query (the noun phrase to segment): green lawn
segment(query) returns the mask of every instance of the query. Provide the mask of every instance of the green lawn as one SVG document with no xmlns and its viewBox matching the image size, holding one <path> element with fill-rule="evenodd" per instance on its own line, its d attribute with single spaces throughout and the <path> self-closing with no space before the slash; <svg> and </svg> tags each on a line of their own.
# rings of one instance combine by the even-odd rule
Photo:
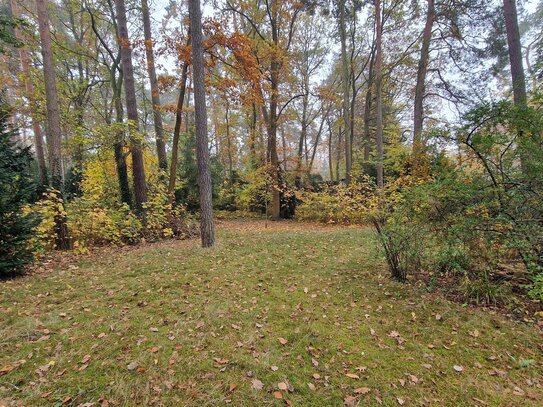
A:
<svg viewBox="0 0 543 407">
<path fill-rule="evenodd" d="M 227 221 L 219 225 L 218 246 L 210 250 L 199 249 L 199 241 L 170 241 L 95 255 L 48 272 L 0 283 L 0 405 L 124 405 L 206 406 L 230 404 L 237 406 L 288 405 L 322 406 L 377 405 L 540 405 L 543 395 L 541 337 L 532 325 L 511 321 L 487 311 L 461 306 L 419 289 L 389 281 L 384 263 L 374 251 L 371 230 L 288 223 L 271 223 L 266 230 L 260 221 Z"/>
</svg>

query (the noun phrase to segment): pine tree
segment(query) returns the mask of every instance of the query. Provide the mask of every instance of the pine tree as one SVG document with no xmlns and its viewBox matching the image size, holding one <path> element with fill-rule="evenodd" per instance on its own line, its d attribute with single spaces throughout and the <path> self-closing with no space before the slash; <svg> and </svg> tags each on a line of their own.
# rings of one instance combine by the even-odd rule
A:
<svg viewBox="0 0 543 407">
<path fill-rule="evenodd" d="M 22 214 L 22 206 L 30 200 L 34 194 L 36 187 L 30 169 L 30 164 L 32 160 L 32 155 L 28 148 L 22 148 L 13 141 L 17 132 L 8 127 L 9 108 L 2 100 L 0 94 L 0 277 L 21 271 L 26 264 L 32 260 L 32 251 L 29 244 L 29 240 L 38 221 L 37 215 L 30 213 Z"/>
</svg>

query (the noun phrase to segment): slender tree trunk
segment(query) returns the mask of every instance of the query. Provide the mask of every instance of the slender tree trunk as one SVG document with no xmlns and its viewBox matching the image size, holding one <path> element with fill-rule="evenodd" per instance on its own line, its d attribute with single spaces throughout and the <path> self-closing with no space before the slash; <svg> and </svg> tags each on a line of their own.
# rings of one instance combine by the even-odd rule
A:
<svg viewBox="0 0 543 407">
<path fill-rule="evenodd" d="M 36 158 L 38 165 L 40 184 L 44 187 L 48 185 L 47 167 L 46 164 L 43 143 L 43 138 L 39 121 L 36 116 L 37 107 L 35 101 L 35 91 L 32 83 L 30 79 L 30 59 L 26 47 L 19 47 L 19 55 L 22 72 L 24 76 L 24 87 L 27 98 L 29 102 L 29 109 L 28 113 L 30 118 L 34 137 L 34 146 Z M 13 15 L 16 19 L 19 17 L 18 9 L 16 0 L 11 0 L 11 7 Z M 15 34 L 18 39 L 21 39 L 21 35 L 18 29 L 15 29 Z"/>
<path fill-rule="evenodd" d="M 256 154 L 257 130 L 257 118 L 258 114 L 257 107 L 255 102 L 253 102 L 252 105 L 249 139 L 249 148 L 250 160 L 249 158 L 251 168 L 256 168 L 258 161 Z"/>
<path fill-rule="evenodd" d="M 339 22 L 341 46 L 341 59 L 342 85 L 343 93 L 342 98 L 343 114 L 343 118 L 345 130 L 345 155 L 346 177 L 346 182 L 350 184 L 352 163 L 352 143 L 350 139 L 351 129 L 350 130 L 351 119 L 349 111 L 350 111 L 349 84 L 349 66 L 347 57 L 346 34 L 346 13 L 345 0 L 339 0 Z"/>
<path fill-rule="evenodd" d="M 188 72 L 188 64 L 184 62 L 182 73 L 180 88 L 176 111 L 176 116 L 172 146 L 172 155 L 170 167 L 170 171 L 168 191 L 168 198 L 170 205 L 173 204 L 175 191 L 175 187 L 177 175 L 178 148 L 183 114 L 183 107 L 186 89 Z"/>
<path fill-rule="evenodd" d="M 332 141 L 333 133 L 332 129 L 331 124 L 328 118 L 327 119 L 327 123 L 329 135 L 328 136 L 328 155 L 329 173 L 330 181 L 333 181 L 334 177 L 333 170 L 333 158 Z"/>
<path fill-rule="evenodd" d="M 281 64 L 278 53 L 279 45 L 279 34 L 277 24 L 278 13 L 277 0 L 271 0 L 271 10 L 272 40 L 275 48 L 271 51 L 270 74 L 271 80 L 270 103 L 269 116 L 267 121 L 268 133 L 268 158 L 271 166 L 272 186 L 272 219 L 276 220 L 280 219 L 281 179 L 277 149 L 277 111 L 279 94 L 280 68 Z"/>
<path fill-rule="evenodd" d="M 515 105 L 525 105 L 527 100 L 526 91 L 525 76 L 523 67 L 521 43 L 518 22 L 516 4 L 516 0 L 503 0 L 503 9 L 507 34 L 507 38 L 510 64 L 513 90 L 514 101 Z"/>
<path fill-rule="evenodd" d="M 382 94 L 382 30 L 381 7 L 381 0 L 375 0 L 376 39 L 376 62 L 375 66 L 376 108 L 376 138 L 377 160 L 376 164 L 377 180 L 377 184 L 378 188 L 383 188 L 384 184 L 383 155 L 383 117 Z"/>
<path fill-rule="evenodd" d="M 232 148 L 232 144 L 230 134 L 229 111 L 229 102 L 227 98 L 225 105 L 225 115 L 226 137 L 227 144 L 228 174 L 228 178 L 231 187 L 233 184 L 233 165 Z"/>
<path fill-rule="evenodd" d="M 117 176 L 119 184 L 120 198 L 122 203 L 126 203 L 131 208 L 131 198 L 129 182 L 128 171 L 123 146 L 123 141 L 124 131 L 122 127 L 123 125 L 123 109 L 121 97 L 121 90 L 122 82 L 120 79 L 118 86 L 114 91 L 116 118 L 116 122 L 119 127 L 115 131 L 115 140 L 113 145 Z"/>
<path fill-rule="evenodd" d="M 282 143 L 282 153 L 283 167 L 283 171 L 288 171 L 288 167 L 287 148 L 287 144 L 285 135 L 284 130 L 285 129 L 281 127 L 280 131 Z"/>
<path fill-rule="evenodd" d="M 320 140 L 320 139 L 322 132 L 324 126 L 325 118 L 329 113 L 330 109 L 328 109 L 325 113 L 324 117 L 322 119 L 317 132 L 313 149 L 310 160 L 308 166 L 307 172 L 310 176 L 311 173 L 314 161 Z"/>
<path fill-rule="evenodd" d="M 193 65 L 194 93 L 195 117 L 195 128 L 197 148 L 198 174 L 200 205 L 200 223 L 202 247 L 210 247 L 214 245 L 215 241 L 215 237 L 212 202 L 212 185 L 209 158 L 209 154 L 207 128 L 207 119 L 204 70 L 204 62 L 200 0 L 189 0 L 189 16 L 191 28 L 192 55 Z"/>
<path fill-rule="evenodd" d="M 45 87 L 47 110 L 47 121 L 48 125 L 47 130 L 52 187 L 59 191 L 63 191 L 62 157 L 61 156 L 61 131 L 60 112 L 56 82 L 56 76 L 51 44 L 50 30 L 49 25 L 48 4 L 47 0 L 38 0 L 36 1 L 42 53 Z M 61 250 L 69 248 L 68 230 L 64 210 L 60 209 L 55 216 L 56 247 Z"/>
<path fill-rule="evenodd" d="M 372 103 L 373 97 L 372 93 L 374 81 L 375 50 L 373 49 L 371 53 L 368 75 L 367 87 L 367 91 L 365 96 L 364 117 L 364 151 L 363 156 L 366 163 L 370 160 L 371 143 L 371 131 L 370 127 Z"/>
<path fill-rule="evenodd" d="M 126 106 L 131 142 L 132 167 L 134 188 L 135 206 L 136 211 L 143 216 L 143 205 L 147 200 L 147 191 L 142 146 L 139 133 L 139 121 L 132 60 L 132 50 L 128 34 L 125 4 L 124 0 L 115 0 L 117 19 L 118 35 L 118 39 L 121 50 L 121 59 L 124 82 Z"/>
<path fill-rule="evenodd" d="M 417 79 L 415 91 L 414 110 L 413 145 L 413 158 L 414 174 L 419 176 L 421 164 L 419 161 L 424 153 L 424 143 L 422 139 L 422 134 L 424 115 L 424 111 L 423 104 L 425 96 L 426 83 L 426 79 L 429 61 L 429 52 L 432 35 L 433 24 L 435 19 L 435 9 L 434 0 L 428 0 L 426 21 L 423 33 L 421 51 L 417 73 Z"/>
<path fill-rule="evenodd" d="M 154 123 L 156 139 L 156 146 L 158 159 L 160 168 L 166 171 L 168 166 L 164 137 L 162 117 L 160 109 L 161 105 L 157 77 L 155 67 L 153 45 L 149 7 L 147 0 L 141 0 L 141 5 L 144 33 L 147 64 L 147 69 L 150 81 Z"/>
<path fill-rule="evenodd" d="M 342 139 L 342 135 L 343 129 L 342 131 L 341 126 L 338 131 L 338 138 L 336 150 L 336 181 L 339 182 L 340 178 L 340 169 L 339 171 L 341 157 Z"/>
<path fill-rule="evenodd" d="M 299 140 L 297 154 L 296 169 L 295 184 L 297 188 L 301 188 L 301 175 L 302 161 L 304 149 L 304 145 L 306 144 L 308 123 L 307 115 L 309 100 L 308 84 L 306 75 L 304 94 L 302 104 L 302 117 L 300 137 Z"/>
</svg>

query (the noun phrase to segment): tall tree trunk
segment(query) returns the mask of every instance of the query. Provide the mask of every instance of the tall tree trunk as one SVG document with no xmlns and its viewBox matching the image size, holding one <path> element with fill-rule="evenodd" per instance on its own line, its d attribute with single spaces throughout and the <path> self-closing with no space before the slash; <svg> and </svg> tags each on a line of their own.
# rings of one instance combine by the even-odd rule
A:
<svg viewBox="0 0 543 407">
<path fill-rule="evenodd" d="M 346 182 L 350 184 L 352 163 L 352 141 L 350 140 L 351 130 L 350 126 L 351 122 L 350 112 L 349 83 L 350 79 L 349 70 L 349 66 L 347 56 L 346 33 L 346 11 L 345 0 L 339 0 L 339 22 L 341 46 L 341 56 L 342 88 L 343 92 L 342 96 L 343 116 L 345 131 L 345 155 L 346 177 Z"/>
<path fill-rule="evenodd" d="M 320 140 L 320 139 L 322 132 L 324 126 L 325 118 L 329 113 L 330 109 L 327 109 L 327 110 L 324 115 L 319 126 L 319 128 L 315 137 L 315 141 L 310 159 L 307 170 L 308 175 L 312 174 L 311 173 L 314 161 Z"/>
<path fill-rule="evenodd" d="M 328 131 L 329 132 L 328 139 L 328 155 L 329 173 L 330 181 L 333 181 L 334 177 L 333 170 L 333 158 L 332 142 L 333 132 L 330 121 L 327 117 L 327 121 Z"/>
<path fill-rule="evenodd" d="M 215 237 L 212 202 L 212 185 L 209 158 L 209 153 L 207 127 L 207 119 L 204 70 L 204 62 L 200 0 L 189 0 L 189 15 L 191 30 L 192 53 L 193 67 L 194 93 L 195 117 L 195 128 L 197 148 L 198 175 L 200 206 L 200 223 L 202 247 L 210 247 L 214 245 L 215 241 Z"/>
<path fill-rule="evenodd" d="M 281 185 L 281 178 L 277 148 L 277 111 L 279 94 L 280 68 L 281 64 L 278 53 L 279 45 L 279 34 L 277 24 L 278 13 L 277 0 L 271 0 L 271 12 L 272 40 L 275 48 L 271 51 L 270 73 L 271 85 L 269 115 L 267 122 L 268 138 L 268 159 L 271 167 L 272 189 L 272 219 L 277 220 L 281 218 L 280 209 L 280 203 L 281 195 L 280 191 Z"/>
<path fill-rule="evenodd" d="M 336 181 L 339 182 L 340 178 L 340 169 L 339 171 L 341 157 L 342 137 L 342 131 L 341 126 L 338 131 L 338 138 L 336 150 Z"/>
<path fill-rule="evenodd" d="M 113 144 L 114 150 L 114 156 L 116 165 L 116 169 L 119 186 L 121 203 L 126 203 L 131 208 L 131 198 L 127 166 L 123 146 L 123 141 L 124 131 L 122 127 L 123 123 L 123 109 L 121 95 L 122 78 L 120 78 L 118 86 L 114 90 L 116 118 L 116 122 L 119 127 L 115 131 L 115 140 Z M 115 81 L 115 77 L 113 77 L 113 81 Z"/>
<path fill-rule="evenodd" d="M 232 148 L 232 144 L 230 134 L 229 111 L 229 101 L 226 97 L 225 110 L 225 116 L 226 136 L 227 146 L 228 172 L 228 176 L 230 187 L 232 187 L 233 183 L 233 165 Z"/>
<path fill-rule="evenodd" d="M 147 69 L 150 81 L 154 123 L 156 139 L 156 146 L 159 165 L 163 170 L 167 170 L 168 166 L 164 137 L 162 117 L 160 109 L 161 105 L 157 78 L 154 59 L 153 42 L 152 37 L 150 17 L 149 6 L 147 0 L 141 0 L 141 5 L 144 33 L 147 64 Z"/>
<path fill-rule="evenodd" d="M 249 152 L 250 158 L 249 156 L 250 167 L 253 169 L 257 167 L 258 161 L 256 154 L 257 132 L 257 122 L 258 112 L 257 107 L 255 102 L 253 102 L 252 105 L 249 130 Z"/>
<path fill-rule="evenodd" d="M 515 105 L 525 105 L 527 100 L 526 91 L 525 76 L 523 67 L 521 43 L 517 17 L 516 0 L 503 0 L 503 9 L 507 34 L 507 38 L 510 64 L 514 101 Z"/>
<path fill-rule="evenodd" d="M 132 50 L 128 34 L 126 12 L 125 4 L 124 0 L 115 0 L 117 19 L 118 35 L 118 39 L 121 50 L 121 59 L 124 82 L 126 104 L 127 116 L 129 124 L 132 164 L 135 204 L 136 211 L 143 216 L 143 205 L 147 200 L 147 191 L 142 146 L 139 134 L 139 121 L 132 60 Z"/>
<path fill-rule="evenodd" d="M 426 21 L 423 33 L 421 50 L 417 73 L 417 79 L 415 91 L 414 110 L 413 141 L 413 157 L 414 175 L 420 175 L 420 160 L 424 152 L 424 143 L 422 139 L 422 134 L 424 115 L 424 111 L 423 104 L 425 96 L 426 79 L 429 61 L 429 52 L 432 35 L 433 24 L 435 19 L 435 9 L 434 0 L 428 0 Z"/>
<path fill-rule="evenodd" d="M 115 132 L 113 145 L 117 176 L 121 203 L 125 203 L 132 209 L 132 202 L 129 183 L 128 172 L 124 150 L 124 132 L 123 125 L 124 115 L 122 101 L 123 72 L 120 66 L 121 62 L 121 49 L 119 45 L 116 54 L 111 50 L 98 31 L 94 15 L 90 9 L 86 9 L 91 19 L 91 28 L 102 45 L 107 51 L 112 61 L 112 64 L 109 68 L 109 75 L 110 83 L 113 94 L 113 99 L 117 125 Z M 108 1 L 109 10 L 113 24 L 115 34 L 117 35 L 118 31 L 115 14 L 112 3 Z"/>
<path fill-rule="evenodd" d="M 45 85 L 47 112 L 47 133 L 52 187 L 59 191 L 63 191 L 63 181 L 61 147 L 61 133 L 60 112 L 56 82 L 56 78 L 55 69 L 51 45 L 51 40 L 49 24 L 48 5 L 47 0 L 37 0 L 36 2 L 42 54 Z M 60 209 L 55 216 L 55 223 L 56 245 L 58 249 L 69 249 L 68 230 L 64 210 Z"/>
<path fill-rule="evenodd" d="M 35 101 L 35 91 L 32 83 L 30 79 L 30 59 L 26 47 L 19 47 L 19 56 L 22 72 L 24 76 L 24 87 L 27 99 L 29 100 L 28 113 L 30 117 L 34 138 L 34 146 L 36 158 L 38 165 L 39 178 L 41 186 L 45 187 L 48 183 L 47 168 L 45 158 L 43 143 L 43 138 L 39 121 L 36 117 L 37 107 Z M 16 0 L 11 0 L 11 7 L 12 13 L 15 18 L 19 18 L 18 8 Z M 21 39 L 21 35 L 18 29 L 15 29 L 15 34 L 18 39 Z"/>
<path fill-rule="evenodd" d="M 176 118 L 174 128 L 174 132 L 172 144 L 172 155 L 170 167 L 170 172 L 168 190 L 168 200 L 170 205 L 173 204 L 175 191 L 175 187 L 177 175 L 178 148 L 183 114 L 183 107 L 186 89 L 188 72 L 188 63 L 184 62 L 183 67 L 179 94 L 176 111 Z"/>
<path fill-rule="evenodd" d="M 366 163 L 370 160 L 371 143 L 371 131 L 370 127 L 372 103 L 373 97 L 372 93 L 374 81 L 375 52 L 375 49 L 372 49 L 370 60 L 368 75 L 367 87 L 367 91 L 365 96 L 364 117 L 364 151 L 363 156 Z"/>
<path fill-rule="evenodd" d="M 376 39 L 375 88 L 376 86 L 376 138 L 377 160 L 376 164 L 377 180 L 377 184 L 378 188 L 383 188 L 384 184 L 383 153 L 383 117 L 382 94 L 382 30 L 381 7 L 381 0 L 375 0 Z"/>
<path fill-rule="evenodd" d="M 302 104 L 302 114 L 301 129 L 297 152 L 297 154 L 295 184 L 297 188 L 301 187 L 301 172 L 304 147 L 306 143 L 307 137 L 308 119 L 307 117 L 308 113 L 309 95 L 308 88 L 307 75 L 304 86 L 304 92 Z"/>
</svg>

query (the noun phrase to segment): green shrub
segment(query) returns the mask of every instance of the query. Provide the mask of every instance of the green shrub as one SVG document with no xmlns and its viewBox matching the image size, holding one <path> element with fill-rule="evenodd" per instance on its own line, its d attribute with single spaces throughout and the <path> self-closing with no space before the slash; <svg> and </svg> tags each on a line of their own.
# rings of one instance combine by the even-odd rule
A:
<svg viewBox="0 0 543 407">
<path fill-rule="evenodd" d="M 371 206 L 370 217 L 377 230 L 378 239 L 394 277 L 402 279 L 420 270 L 447 273 L 456 273 L 464 276 L 463 290 L 467 296 L 488 303 L 496 302 L 500 294 L 497 272 L 503 265 L 521 262 L 521 269 L 533 282 L 530 292 L 533 297 L 540 297 L 543 265 L 543 112 L 535 107 L 519 108 L 504 102 L 494 105 L 480 107 L 467 115 L 467 123 L 456 135 L 461 147 L 462 165 L 441 157 L 428 157 L 433 172 L 425 179 L 414 180 L 407 175 L 390 184 L 375 197 Z"/>
<path fill-rule="evenodd" d="M 35 184 L 29 169 L 32 158 L 28 149 L 18 146 L 13 140 L 17 133 L 8 127 L 8 121 L 9 109 L 0 98 L 0 276 L 20 272 L 32 259 L 32 250 L 31 239 L 34 227 L 38 224 L 38 215 L 23 211 L 23 207 L 33 196 L 35 189 Z"/>
</svg>

